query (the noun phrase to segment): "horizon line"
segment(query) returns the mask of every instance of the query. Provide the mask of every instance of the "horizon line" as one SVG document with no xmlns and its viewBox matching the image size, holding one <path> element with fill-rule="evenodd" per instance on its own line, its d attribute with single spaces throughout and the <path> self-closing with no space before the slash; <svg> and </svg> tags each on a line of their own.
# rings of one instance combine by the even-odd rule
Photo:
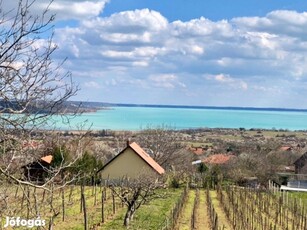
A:
<svg viewBox="0 0 307 230">
<path fill-rule="evenodd" d="M 78 102 L 85 103 L 93 103 L 102 104 L 105 106 L 119 106 L 125 107 L 123 106 L 132 107 L 143 107 L 164 108 L 189 108 L 194 109 L 192 108 L 209 109 L 221 109 L 228 110 L 226 109 L 235 110 L 250 110 L 279 111 L 296 111 L 307 112 L 307 108 L 301 108 L 271 107 L 263 107 L 243 106 L 218 106 L 198 105 L 183 105 L 159 104 L 129 103 L 113 103 L 107 102 L 87 101 L 80 101 Z"/>
</svg>

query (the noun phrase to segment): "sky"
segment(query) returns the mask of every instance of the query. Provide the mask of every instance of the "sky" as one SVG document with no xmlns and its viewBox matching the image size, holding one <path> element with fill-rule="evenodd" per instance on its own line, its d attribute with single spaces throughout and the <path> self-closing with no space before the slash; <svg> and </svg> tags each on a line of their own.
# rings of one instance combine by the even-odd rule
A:
<svg viewBox="0 0 307 230">
<path fill-rule="evenodd" d="M 56 14 L 54 42 L 60 47 L 54 56 L 55 62 L 67 58 L 64 68 L 72 72 L 73 80 L 79 85 L 80 90 L 74 100 L 121 103 L 179 105 L 224 106 L 290 108 L 307 108 L 307 0 L 136 0 L 95 0 L 91 1 L 75 0 L 55 0 L 49 9 Z M 36 7 L 37 12 L 46 0 L 42 0 Z"/>
</svg>

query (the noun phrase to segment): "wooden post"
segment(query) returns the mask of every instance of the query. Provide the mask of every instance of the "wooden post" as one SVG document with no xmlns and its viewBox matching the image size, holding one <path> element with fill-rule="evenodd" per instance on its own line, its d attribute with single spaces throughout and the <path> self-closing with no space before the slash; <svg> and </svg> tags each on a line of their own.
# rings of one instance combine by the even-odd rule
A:
<svg viewBox="0 0 307 230">
<path fill-rule="evenodd" d="M 87 213 L 85 199 L 84 190 L 84 186 L 81 186 L 81 201 L 83 209 L 84 223 L 84 230 L 87 230 L 88 228 L 87 217 Z"/>
<path fill-rule="evenodd" d="M 35 186 L 33 193 L 34 202 L 35 208 L 36 216 L 39 216 L 39 206 L 37 201 L 36 188 Z"/>
<path fill-rule="evenodd" d="M 65 219 L 65 195 L 64 186 L 61 190 L 62 194 L 62 220 L 64 223 Z"/>
<path fill-rule="evenodd" d="M 71 201 L 73 192 L 73 188 L 76 186 L 73 185 L 71 186 L 70 187 L 69 200 L 70 203 Z"/>
<path fill-rule="evenodd" d="M 27 190 L 27 216 L 26 214 L 27 219 L 29 219 L 30 213 L 30 208 L 31 210 L 30 203 L 30 190 L 29 186 L 26 186 Z"/>
<path fill-rule="evenodd" d="M 113 206 L 112 204 L 113 210 L 113 214 L 117 213 L 116 212 L 116 210 L 115 197 L 114 192 L 112 192 L 112 202 Z"/>
<path fill-rule="evenodd" d="M 101 220 L 103 224 L 105 220 L 104 215 L 104 189 L 101 194 L 101 203 L 102 201 L 101 206 L 101 217 L 102 219 Z"/>
<path fill-rule="evenodd" d="M 43 203 L 44 202 L 46 190 L 44 188 L 43 193 L 41 203 Z"/>
<path fill-rule="evenodd" d="M 83 209 L 82 195 L 84 187 L 83 186 L 81 182 L 80 189 L 80 213 L 82 213 Z"/>
<path fill-rule="evenodd" d="M 97 203 L 97 187 L 95 182 L 94 187 L 94 204 L 96 207 Z"/>
<path fill-rule="evenodd" d="M 51 192 L 50 197 L 50 212 L 53 211 L 53 200 L 54 186 L 55 185 L 51 184 L 51 189 L 50 194 Z"/>
<path fill-rule="evenodd" d="M 15 193 L 15 198 L 17 198 L 18 192 L 19 185 L 18 187 L 17 185 Z"/>
</svg>

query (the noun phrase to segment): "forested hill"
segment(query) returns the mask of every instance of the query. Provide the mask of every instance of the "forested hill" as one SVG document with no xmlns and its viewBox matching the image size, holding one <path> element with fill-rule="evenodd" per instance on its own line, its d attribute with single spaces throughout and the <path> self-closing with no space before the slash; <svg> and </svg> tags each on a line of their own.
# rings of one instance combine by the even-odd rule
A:
<svg viewBox="0 0 307 230">
<path fill-rule="evenodd" d="M 26 106 L 24 105 L 26 104 L 19 101 L 8 101 L 0 100 L 0 113 L 13 113 L 19 111 L 22 113 L 36 114 L 39 113 L 43 114 L 44 113 L 50 113 L 51 110 L 53 113 L 64 114 L 69 114 L 79 112 L 96 112 L 96 111 L 101 109 L 105 109 L 105 108 L 102 103 L 83 102 L 75 101 L 66 101 L 59 105 L 55 105 L 54 107 L 50 106 L 49 107 L 49 103 L 42 101 L 36 101 L 35 103 L 31 103 Z"/>
</svg>

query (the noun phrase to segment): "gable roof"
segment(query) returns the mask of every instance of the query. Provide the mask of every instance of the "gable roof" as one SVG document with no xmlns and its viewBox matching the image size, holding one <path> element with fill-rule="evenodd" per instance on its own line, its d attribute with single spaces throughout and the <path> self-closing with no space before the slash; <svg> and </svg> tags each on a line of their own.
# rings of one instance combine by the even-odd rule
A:
<svg viewBox="0 0 307 230">
<path fill-rule="evenodd" d="M 137 143 L 133 142 L 134 143 L 128 143 L 126 148 L 124 149 L 116 156 L 106 164 L 100 169 L 97 172 L 97 173 L 101 171 L 108 165 L 112 162 L 119 156 L 124 153 L 127 149 L 128 148 L 130 148 L 143 160 L 153 169 L 160 175 L 164 173 L 165 171 L 162 167 L 141 148 Z"/>
</svg>

